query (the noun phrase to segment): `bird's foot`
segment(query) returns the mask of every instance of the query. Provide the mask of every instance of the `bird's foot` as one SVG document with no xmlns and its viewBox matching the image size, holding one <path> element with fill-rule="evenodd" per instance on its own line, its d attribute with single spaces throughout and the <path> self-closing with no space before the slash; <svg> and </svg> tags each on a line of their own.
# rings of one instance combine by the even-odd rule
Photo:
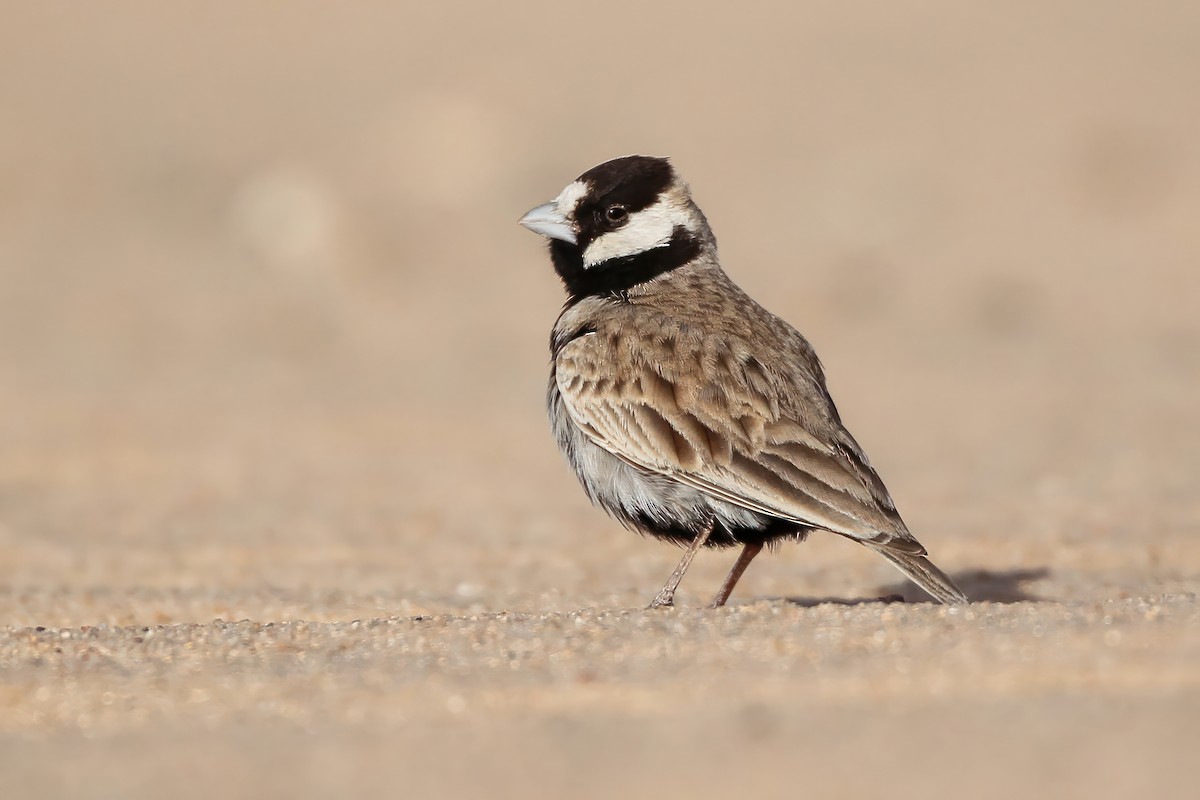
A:
<svg viewBox="0 0 1200 800">
<path fill-rule="evenodd" d="M 660 592 L 653 600 L 647 608 L 649 610 L 674 607 L 674 602 L 673 597 L 674 593 Z"/>
</svg>

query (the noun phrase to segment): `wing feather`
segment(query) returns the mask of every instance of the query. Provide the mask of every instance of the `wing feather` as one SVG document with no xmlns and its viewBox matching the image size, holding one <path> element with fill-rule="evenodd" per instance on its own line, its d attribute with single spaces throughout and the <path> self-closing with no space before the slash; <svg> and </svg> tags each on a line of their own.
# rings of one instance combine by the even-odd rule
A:
<svg viewBox="0 0 1200 800">
<path fill-rule="evenodd" d="M 816 362 L 807 370 L 765 364 L 750 354 L 748 345 L 730 336 L 685 339 L 680 336 L 648 353 L 629 347 L 618 333 L 577 338 L 561 349 L 555 360 L 555 379 L 568 414 L 594 443 L 638 468 L 660 474 L 740 507 L 918 555 L 924 551 L 904 526 L 884 486 L 838 418 Z"/>
</svg>

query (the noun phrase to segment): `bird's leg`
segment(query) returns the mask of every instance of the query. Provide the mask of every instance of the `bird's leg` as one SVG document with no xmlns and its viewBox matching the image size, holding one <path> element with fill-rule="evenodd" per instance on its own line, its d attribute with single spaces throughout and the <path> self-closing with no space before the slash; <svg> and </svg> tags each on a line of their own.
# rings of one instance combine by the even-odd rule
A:
<svg viewBox="0 0 1200 800">
<path fill-rule="evenodd" d="M 696 536 L 686 549 L 680 561 L 662 588 L 650 604 L 649 608 L 656 608 L 673 606 L 673 600 L 676 589 L 699 549 L 705 544 L 712 532 L 715 524 L 715 518 L 711 518 L 705 527 Z"/>
<path fill-rule="evenodd" d="M 744 547 L 719 590 L 711 605 L 712 608 L 720 607 L 725 604 L 742 575 L 751 562 L 763 548 L 763 543 L 747 543 Z"/>
</svg>

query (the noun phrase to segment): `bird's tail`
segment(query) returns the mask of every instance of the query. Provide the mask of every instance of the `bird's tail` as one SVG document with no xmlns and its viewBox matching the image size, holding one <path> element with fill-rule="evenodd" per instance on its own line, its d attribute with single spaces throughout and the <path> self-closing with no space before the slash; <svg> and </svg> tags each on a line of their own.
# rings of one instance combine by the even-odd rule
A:
<svg viewBox="0 0 1200 800">
<path fill-rule="evenodd" d="M 869 545 L 888 560 L 909 578 L 934 598 L 942 603 L 950 605 L 966 604 L 968 599 L 964 592 L 942 571 L 925 556 L 906 553 L 882 546 Z"/>
</svg>

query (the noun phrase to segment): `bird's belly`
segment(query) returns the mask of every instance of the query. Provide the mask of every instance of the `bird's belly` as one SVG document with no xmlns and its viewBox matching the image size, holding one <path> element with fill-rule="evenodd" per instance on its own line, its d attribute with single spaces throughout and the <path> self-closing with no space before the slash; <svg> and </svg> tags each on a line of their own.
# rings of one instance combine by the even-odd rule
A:
<svg viewBox="0 0 1200 800">
<path fill-rule="evenodd" d="M 708 546 L 729 546 L 750 542 L 760 542 L 799 532 L 795 525 L 718 499 L 663 475 L 634 467 L 595 444 L 574 424 L 566 410 L 552 378 L 548 399 L 548 409 L 557 442 L 590 499 L 627 527 L 642 533 L 679 542 L 689 542 L 712 521 L 714 527 L 708 542 Z"/>
</svg>

